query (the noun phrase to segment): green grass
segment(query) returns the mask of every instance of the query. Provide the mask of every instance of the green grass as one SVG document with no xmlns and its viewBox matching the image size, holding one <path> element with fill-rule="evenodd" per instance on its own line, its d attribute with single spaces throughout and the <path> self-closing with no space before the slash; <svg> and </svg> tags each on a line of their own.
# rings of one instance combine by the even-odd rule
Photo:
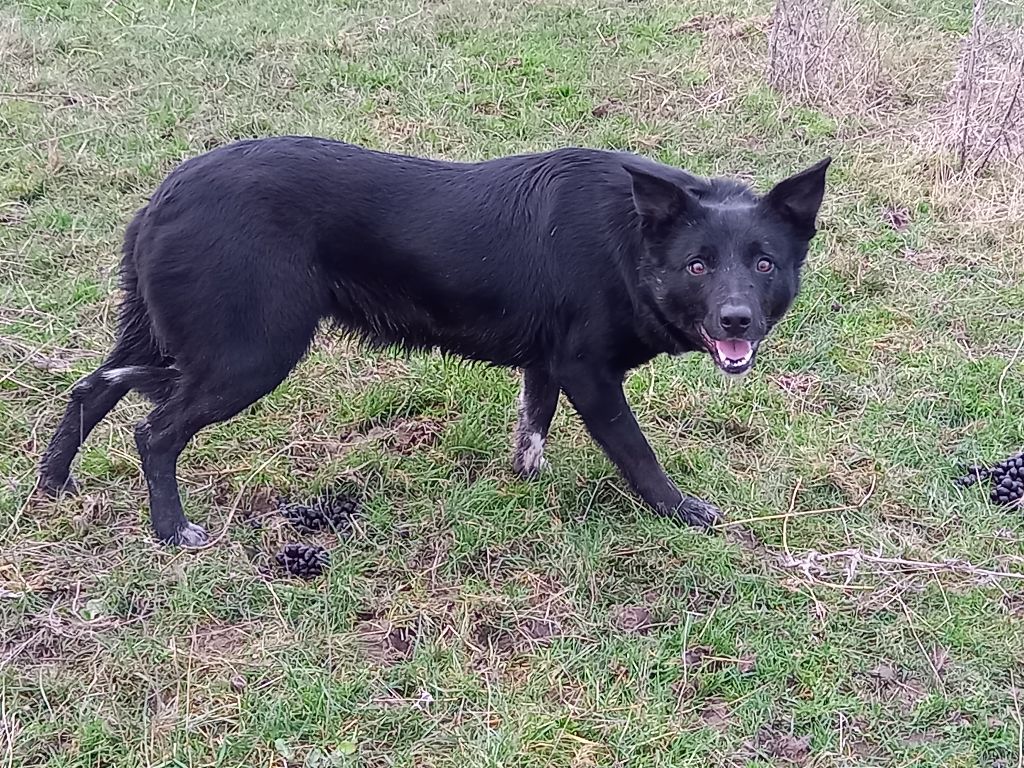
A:
<svg viewBox="0 0 1024 768">
<path fill-rule="evenodd" d="M 1020 766 L 1024 601 L 1024 575 L 1024 516 L 950 484 L 961 462 L 1004 457 L 1024 444 L 1024 240 L 1018 223 L 984 215 L 984 179 L 967 197 L 932 178 L 913 133 L 943 92 L 967 18 L 958 4 L 921 0 L 870 5 L 905 58 L 934 69 L 870 113 L 796 104 L 764 86 L 763 1 L 373 2 L 24 0 L 0 10 L 0 718 L 0 766 L 662 766 L 771 765 Z M 181 461 L 188 510 L 218 537 L 216 546 L 194 554 L 163 550 L 151 542 L 131 426 L 147 409 L 138 399 L 123 404 L 84 447 L 77 471 L 86 494 L 53 504 L 32 497 L 33 470 L 73 382 L 96 365 L 112 336 L 119 240 L 128 217 L 178 161 L 236 137 L 310 132 L 395 150 L 468 160 L 571 144 L 630 149 L 704 173 L 746 173 L 762 187 L 830 152 L 836 159 L 822 225 L 798 304 L 741 387 L 728 387 L 704 358 L 655 361 L 629 378 L 629 395 L 652 443 L 678 482 L 746 522 L 712 538 L 647 516 L 564 404 L 555 420 L 548 473 L 536 484 L 514 480 L 508 464 L 516 375 L 435 357 L 370 353 L 326 336 L 288 382 L 242 417 L 202 433 Z M 306 584 L 264 576 L 260 561 L 290 535 L 266 509 L 270 493 L 306 496 L 342 477 L 362 485 L 368 511 L 352 539 L 330 542 L 334 562 L 326 578 Z M 883 213 L 888 206 L 907 209 L 910 226 L 897 232 Z"/>
</svg>

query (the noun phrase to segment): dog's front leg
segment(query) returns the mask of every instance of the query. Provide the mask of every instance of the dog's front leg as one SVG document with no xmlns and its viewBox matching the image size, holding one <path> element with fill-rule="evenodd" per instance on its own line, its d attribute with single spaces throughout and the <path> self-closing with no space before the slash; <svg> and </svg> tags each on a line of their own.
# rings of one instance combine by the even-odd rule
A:
<svg viewBox="0 0 1024 768">
<path fill-rule="evenodd" d="M 572 372 L 560 377 L 561 386 L 593 437 L 617 467 L 635 491 L 649 506 L 660 514 L 700 527 L 709 527 L 721 520 L 721 513 L 716 507 L 699 499 L 684 495 L 667 476 L 643 434 L 625 397 L 622 387 L 622 378 L 604 372 L 574 368 Z"/>
<path fill-rule="evenodd" d="M 544 464 L 543 454 L 549 428 L 557 406 L 560 389 L 557 382 L 546 369 L 537 367 L 524 368 L 521 392 L 519 398 L 518 417 L 514 441 L 513 470 L 523 478 L 536 477 Z"/>
</svg>

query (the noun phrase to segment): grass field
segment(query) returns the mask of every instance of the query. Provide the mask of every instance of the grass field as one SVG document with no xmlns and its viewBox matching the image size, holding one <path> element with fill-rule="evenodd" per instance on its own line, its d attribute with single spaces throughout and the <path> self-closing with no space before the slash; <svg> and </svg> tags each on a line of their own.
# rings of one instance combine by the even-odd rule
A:
<svg viewBox="0 0 1024 768">
<path fill-rule="evenodd" d="M 1024 445 L 1024 245 L 1019 176 L 995 167 L 978 181 L 945 177 L 925 135 L 956 66 L 958 42 L 971 23 L 966 1 L 876 0 L 859 9 L 884 49 L 870 99 L 803 102 L 766 86 L 768 2 L 690 0 L 364 1 L 17 0 L 0 11 L 0 766 L 741 766 L 1024 766 L 1024 512 L 988 505 L 983 492 L 950 483 L 963 462 L 1000 459 Z M 517 377 L 512 373 L 426 356 L 370 353 L 326 335 L 290 380 L 239 419 L 204 432 L 183 457 L 181 473 L 188 511 L 217 541 L 199 553 L 164 550 L 151 541 L 131 425 L 147 411 L 139 399 L 124 403 L 85 445 L 77 470 L 85 494 L 55 503 L 33 498 L 34 467 L 75 380 L 95 367 L 112 338 L 119 242 L 128 218 L 177 161 L 234 138 L 310 132 L 395 150 L 467 160 L 573 144 L 632 150 L 703 173 L 743 174 L 762 187 L 830 153 L 832 181 L 801 299 L 742 386 L 728 386 L 705 357 L 657 361 L 629 378 L 629 395 L 656 450 L 683 487 L 724 507 L 732 523 L 718 536 L 706 536 L 645 515 L 564 402 L 555 421 L 546 476 L 532 484 L 512 477 L 509 450 Z M 362 486 L 366 510 L 353 537 L 332 541 L 328 576 L 308 583 L 268 575 L 262 564 L 291 533 L 273 515 L 273 494 L 307 497 L 341 478 Z"/>
</svg>

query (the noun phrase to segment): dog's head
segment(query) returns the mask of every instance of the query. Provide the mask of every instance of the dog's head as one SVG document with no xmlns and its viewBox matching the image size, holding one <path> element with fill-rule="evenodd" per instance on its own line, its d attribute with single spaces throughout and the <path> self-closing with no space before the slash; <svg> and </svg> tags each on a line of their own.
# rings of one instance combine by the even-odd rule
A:
<svg viewBox="0 0 1024 768">
<path fill-rule="evenodd" d="M 729 374 L 744 374 L 753 364 L 760 343 L 790 307 L 799 289 L 799 275 L 816 228 L 816 218 L 823 197 L 829 157 L 813 166 L 778 183 L 771 191 L 761 197 L 742 185 L 722 179 L 705 180 L 658 173 L 657 167 L 626 167 L 632 178 L 633 201 L 639 217 L 644 249 L 639 268 L 642 301 L 663 333 L 674 339 L 679 349 L 706 348 L 720 369 Z"/>
</svg>

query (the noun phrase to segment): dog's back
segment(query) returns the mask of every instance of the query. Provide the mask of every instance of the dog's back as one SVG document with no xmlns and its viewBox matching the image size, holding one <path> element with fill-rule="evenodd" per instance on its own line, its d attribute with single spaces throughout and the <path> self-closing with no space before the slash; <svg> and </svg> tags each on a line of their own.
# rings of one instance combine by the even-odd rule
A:
<svg viewBox="0 0 1024 768">
<path fill-rule="evenodd" d="M 631 208 L 627 175 L 608 153 L 574 149 L 467 165 L 386 154 L 321 139 L 286 137 L 234 144 L 186 162 L 167 178 L 138 219 L 139 235 L 134 257 L 139 286 L 159 340 L 174 357 L 196 358 L 256 335 L 281 343 L 281 336 L 309 338 L 317 321 L 327 316 L 372 342 L 422 348 L 441 346 L 460 355 L 506 365 L 522 365 L 549 352 L 552 313 L 569 312 L 581 292 L 589 297 L 596 291 L 626 299 L 620 285 L 609 284 L 608 239 L 626 234 Z M 577 195 L 581 188 L 589 191 L 582 205 Z"/>
</svg>

